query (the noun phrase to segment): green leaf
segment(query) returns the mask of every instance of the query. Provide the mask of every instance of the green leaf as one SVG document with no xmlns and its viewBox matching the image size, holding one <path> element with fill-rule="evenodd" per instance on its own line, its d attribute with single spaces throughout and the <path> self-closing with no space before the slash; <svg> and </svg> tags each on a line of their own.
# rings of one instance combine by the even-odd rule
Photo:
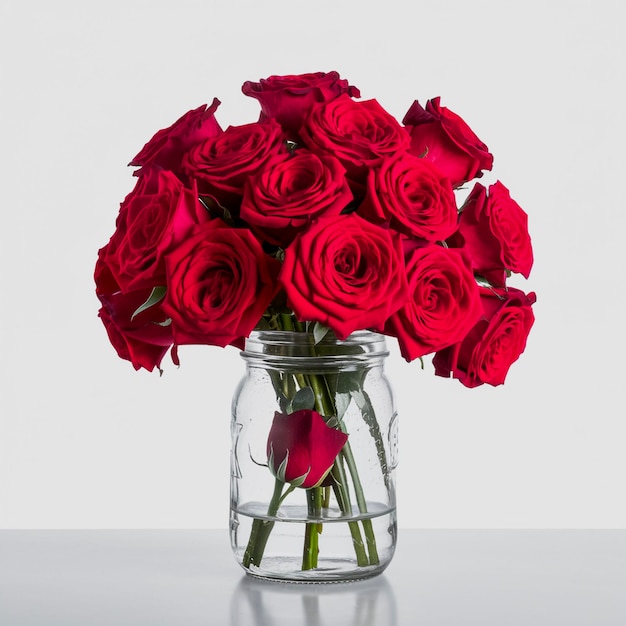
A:
<svg viewBox="0 0 626 626">
<path fill-rule="evenodd" d="M 368 372 L 368 370 L 357 370 L 351 371 L 340 372 L 337 378 L 337 384 L 336 391 L 338 394 L 361 390 L 363 385 L 364 379 Z"/>
<path fill-rule="evenodd" d="M 489 289 L 497 298 L 501 300 L 507 299 L 497 291 L 494 287 L 484 276 L 478 274 L 474 274 L 475 280 L 478 286 Z"/>
<path fill-rule="evenodd" d="M 353 396 L 349 393 L 339 393 L 335 394 L 336 416 L 339 423 L 342 419 L 349 406 Z"/>
<path fill-rule="evenodd" d="M 170 318 L 168 318 L 162 322 L 153 322 L 153 323 L 162 327 L 167 327 L 171 325 L 172 323 L 172 319 Z"/>
<path fill-rule="evenodd" d="M 167 290 L 165 286 L 158 286 L 153 288 L 148 298 L 139 308 L 135 310 L 131 317 L 131 321 L 138 315 L 142 312 L 161 301 L 165 296 Z"/>
<path fill-rule="evenodd" d="M 477 284 L 481 287 L 483 287 L 491 289 L 492 287 L 491 283 L 484 277 L 480 275 L 476 274 L 475 275 L 475 280 Z"/>
<path fill-rule="evenodd" d="M 308 409 L 311 410 L 315 407 L 315 396 L 312 387 L 304 387 L 298 390 L 290 404 L 291 412 Z"/>
<path fill-rule="evenodd" d="M 313 329 L 314 343 L 316 345 L 320 343 L 328 333 L 330 330 L 330 328 L 324 325 L 319 322 L 315 322 Z"/>
<path fill-rule="evenodd" d="M 276 478 L 283 482 L 286 482 L 286 472 L 288 463 L 289 455 L 289 450 L 287 450 L 286 454 L 283 460 L 279 466 L 276 470 Z M 270 467 L 273 467 L 273 455 L 270 463 Z M 272 449 L 272 456 L 273 454 L 273 447 Z"/>
</svg>

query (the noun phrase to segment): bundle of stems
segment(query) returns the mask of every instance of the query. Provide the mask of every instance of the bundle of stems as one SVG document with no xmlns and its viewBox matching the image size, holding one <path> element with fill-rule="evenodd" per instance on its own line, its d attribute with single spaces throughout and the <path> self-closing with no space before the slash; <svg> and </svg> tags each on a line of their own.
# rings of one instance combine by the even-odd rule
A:
<svg viewBox="0 0 626 626">
<path fill-rule="evenodd" d="M 332 493 L 341 512 L 348 524 L 358 566 L 375 565 L 379 563 L 376 541 L 371 519 L 354 519 L 351 491 L 353 487 L 359 517 L 368 512 L 363 488 L 349 439 L 336 458 L 328 475 L 321 485 L 306 489 L 307 516 L 302 557 L 302 570 L 316 569 L 318 562 L 319 542 L 323 529 L 325 509 L 330 507 Z M 333 388 L 325 374 L 317 372 L 281 372 L 269 371 L 277 396 L 288 406 L 292 406 L 296 394 L 308 389 L 313 402 L 312 408 L 322 416 L 328 425 L 347 433 L 342 417 L 338 412 Z M 267 520 L 255 519 L 243 560 L 244 567 L 260 566 L 265 548 L 273 527 L 275 518 L 282 502 L 296 487 L 276 478 L 274 491 L 268 507 Z M 374 438 L 381 467 L 386 479 L 386 463 L 384 447 L 373 409 L 364 391 L 360 389 L 360 398 L 364 399 L 360 406 L 361 414 Z M 319 356 L 317 345 L 321 336 L 288 314 L 282 314 L 275 318 L 275 329 L 308 333 L 311 338 L 311 357 Z"/>
</svg>

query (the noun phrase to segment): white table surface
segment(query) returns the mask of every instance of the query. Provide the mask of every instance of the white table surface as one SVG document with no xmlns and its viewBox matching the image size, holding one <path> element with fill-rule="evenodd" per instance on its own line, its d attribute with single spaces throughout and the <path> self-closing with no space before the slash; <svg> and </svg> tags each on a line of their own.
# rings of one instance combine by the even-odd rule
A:
<svg viewBox="0 0 626 626">
<path fill-rule="evenodd" d="M 290 625 L 393 626 L 451 625 L 510 626 L 626 626 L 626 530 L 483 530 L 400 530 L 396 557 L 383 575 L 365 582 L 318 585 L 300 585 L 263 582 L 247 577 L 231 555 L 227 531 L 141 530 L 10 531 L 0 531 L 0 626 L 70 626 L 215 625 L 238 626 Z"/>
</svg>

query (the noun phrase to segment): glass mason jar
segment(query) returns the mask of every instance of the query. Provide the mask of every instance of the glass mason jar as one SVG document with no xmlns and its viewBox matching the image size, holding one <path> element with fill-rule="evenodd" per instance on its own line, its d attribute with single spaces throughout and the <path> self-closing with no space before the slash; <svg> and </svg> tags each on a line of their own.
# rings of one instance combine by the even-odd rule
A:
<svg viewBox="0 0 626 626">
<path fill-rule="evenodd" d="M 370 331 L 357 331 L 341 342 L 330 332 L 318 342 L 310 332 L 254 331 L 247 340 L 242 354 L 247 369 L 235 392 L 232 401 L 231 493 L 230 528 L 231 544 L 236 559 L 251 576 L 285 581 L 330 582 L 368 578 L 381 573 L 391 561 L 395 549 L 397 532 L 394 471 L 397 464 L 397 419 L 391 387 L 384 374 L 383 363 L 388 354 L 384 336 Z"/>
</svg>

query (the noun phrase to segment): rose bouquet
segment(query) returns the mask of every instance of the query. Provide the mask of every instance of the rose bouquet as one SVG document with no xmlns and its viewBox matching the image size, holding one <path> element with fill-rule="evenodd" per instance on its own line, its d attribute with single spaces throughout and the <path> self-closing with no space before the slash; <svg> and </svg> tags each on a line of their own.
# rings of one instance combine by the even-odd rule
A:
<svg viewBox="0 0 626 626">
<path fill-rule="evenodd" d="M 261 114 L 256 122 L 222 128 L 216 117 L 219 100 L 189 111 L 169 127 L 157 132 L 131 161 L 137 183 L 121 204 L 112 238 L 99 251 L 95 269 L 96 292 L 101 304 L 99 314 L 117 354 L 138 369 L 159 369 L 168 349 L 176 365 L 180 345 L 199 344 L 242 347 L 255 328 L 307 333 L 314 353 L 328 334 L 341 341 L 366 328 L 396 339 L 407 362 L 432 354 L 435 375 L 456 378 L 467 387 L 502 384 L 512 363 L 522 354 L 534 319 L 532 308 L 536 296 L 508 285 L 512 273 L 528 277 L 534 261 L 526 214 L 500 181 L 486 187 L 476 182 L 461 204 L 456 191 L 492 168 L 493 156 L 462 118 L 440 104 L 440 98 L 413 103 L 400 123 L 374 99 L 360 100 L 360 91 L 334 72 L 272 77 L 243 85 L 243 93 L 260 101 Z M 332 485 L 340 505 L 347 483 L 342 474 L 342 459 L 350 440 L 337 405 L 338 393 L 321 375 L 273 380 L 280 406 L 267 439 L 267 467 L 277 481 L 270 513 L 275 514 L 289 492 L 306 489 L 313 507 L 322 507 Z M 246 562 L 259 565 L 272 525 L 260 522 L 252 528 Z M 316 567 L 315 531 L 307 533 L 304 567 Z M 369 554 L 356 555 L 364 565 L 375 558 L 375 539 L 363 525 Z"/>
</svg>

